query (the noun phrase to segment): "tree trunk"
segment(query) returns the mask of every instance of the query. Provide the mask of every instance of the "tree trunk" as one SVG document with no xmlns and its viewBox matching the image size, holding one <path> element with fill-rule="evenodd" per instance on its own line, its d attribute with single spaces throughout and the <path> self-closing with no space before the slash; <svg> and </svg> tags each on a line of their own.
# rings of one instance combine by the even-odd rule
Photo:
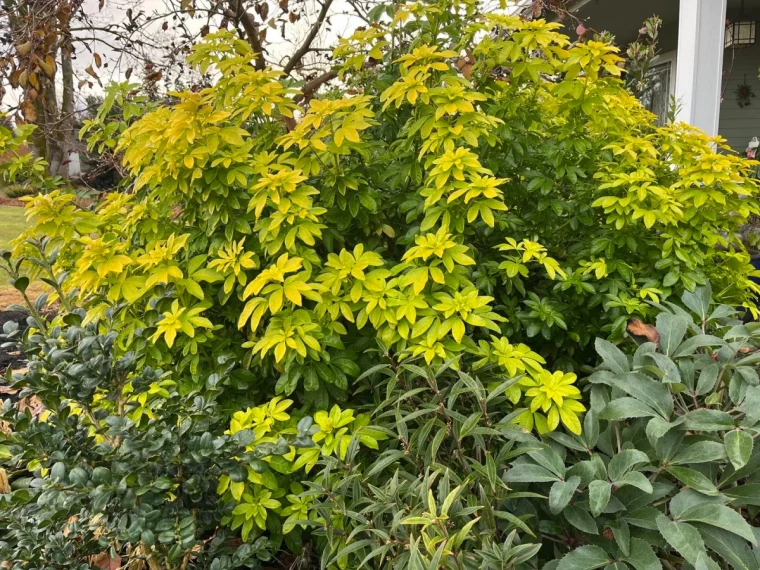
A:
<svg viewBox="0 0 760 570">
<path fill-rule="evenodd" d="M 70 161 L 69 152 L 71 150 L 74 137 L 73 127 L 74 117 L 74 75 L 72 61 L 72 54 L 70 50 L 66 45 L 61 48 L 61 65 L 63 92 L 59 123 L 60 142 L 64 159 L 64 171 L 59 173 L 66 178 L 70 177 L 68 165 Z"/>
</svg>

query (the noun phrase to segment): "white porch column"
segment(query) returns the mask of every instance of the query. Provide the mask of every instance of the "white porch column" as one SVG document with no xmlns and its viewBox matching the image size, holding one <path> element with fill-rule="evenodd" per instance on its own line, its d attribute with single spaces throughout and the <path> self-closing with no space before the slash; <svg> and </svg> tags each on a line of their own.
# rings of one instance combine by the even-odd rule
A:
<svg viewBox="0 0 760 570">
<path fill-rule="evenodd" d="M 680 0 L 678 42 L 675 97 L 680 106 L 677 120 L 686 122 L 703 130 L 710 136 L 716 135 L 718 131 L 723 62 L 726 9 L 727 0 Z"/>
</svg>

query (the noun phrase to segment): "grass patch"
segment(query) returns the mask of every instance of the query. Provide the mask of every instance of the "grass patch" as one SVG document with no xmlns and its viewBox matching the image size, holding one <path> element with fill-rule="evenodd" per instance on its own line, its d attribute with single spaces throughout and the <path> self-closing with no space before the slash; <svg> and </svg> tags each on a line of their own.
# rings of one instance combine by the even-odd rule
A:
<svg viewBox="0 0 760 570">
<path fill-rule="evenodd" d="M 24 208 L 15 206 L 0 206 L 0 249 L 9 249 L 11 241 L 17 237 L 27 226 L 27 223 L 24 216 Z M 7 275 L 4 271 L 0 270 L 0 310 L 4 310 L 11 305 L 23 303 L 23 299 L 19 292 L 9 284 Z M 31 283 L 27 291 L 28 295 L 32 300 L 43 292 L 45 285 L 38 281 Z"/>
<path fill-rule="evenodd" d="M 24 217 L 24 208 L 15 206 L 0 206 L 0 249 L 9 249 L 11 240 L 15 239 L 28 225 Z"/>
</svg>

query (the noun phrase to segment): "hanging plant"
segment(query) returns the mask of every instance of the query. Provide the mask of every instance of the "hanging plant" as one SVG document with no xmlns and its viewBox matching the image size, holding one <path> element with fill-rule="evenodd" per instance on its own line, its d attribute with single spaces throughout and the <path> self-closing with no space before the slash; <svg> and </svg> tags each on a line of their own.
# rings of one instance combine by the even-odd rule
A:
<svg viewBox="0 0 760 570">
<path fill-rule="evenodd" d="M 746 75 L 744 76 L 744 82 L 737 87 L 735 92 L 736 94 L 737 103 L 740 108 L 743 108 L 751 104 L 751 98 L 754 98 L 755 96 L 751 86 L 746 82 Z"/>
</svg>

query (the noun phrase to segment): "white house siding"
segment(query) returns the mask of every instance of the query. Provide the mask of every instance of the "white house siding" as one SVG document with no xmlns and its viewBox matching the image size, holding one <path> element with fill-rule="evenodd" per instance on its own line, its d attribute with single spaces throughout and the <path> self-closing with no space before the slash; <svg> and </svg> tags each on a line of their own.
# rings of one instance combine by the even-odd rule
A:
<svg viewBox="0 0 760 570">
<path fill-rule="evenodd" d="M 720 109 L 719 128 L 719 134 L 727 140 L 729 145 L 736 150 L 742 152 L 747 147 L 747 143 L 755 136 L 760 137 L 760 81 L 758 77 L 758 70 L 760 66 L 760 43 L 749 47 L 735 50 L 727 49 L 724 54 L 723 98 Z M 756 97 L 750 99 L 750 105 L 740 108 L 737 102 L 736 93 L 737 87 L 746 81 L 750 85 Z"/>
</svg>

